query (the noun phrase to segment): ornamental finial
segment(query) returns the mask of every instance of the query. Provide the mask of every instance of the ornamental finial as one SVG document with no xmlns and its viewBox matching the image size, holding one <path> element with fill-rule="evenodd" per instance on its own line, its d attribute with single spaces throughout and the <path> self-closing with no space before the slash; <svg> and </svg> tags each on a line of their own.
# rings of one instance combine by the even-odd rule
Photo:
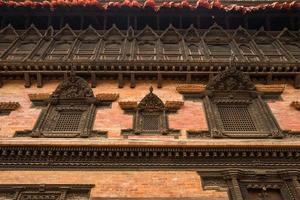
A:
<svg viewBox="0 0 300 200">
<path fill-rule="evenodd" d="M 153 87 L 151 85 L 149 89 L 150 93 L 154 92 L 153 91 Z"/>
</svg>

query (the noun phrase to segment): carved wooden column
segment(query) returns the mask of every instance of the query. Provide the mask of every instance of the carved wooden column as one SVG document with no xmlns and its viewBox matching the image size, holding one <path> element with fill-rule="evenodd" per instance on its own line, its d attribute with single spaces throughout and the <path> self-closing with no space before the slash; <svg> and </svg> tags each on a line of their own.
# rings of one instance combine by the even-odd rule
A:
<svg viewBox="0 0 300 200">
<path fill-rule="evenodd" d="M 282 178 L 283 179 L 289 183 L 293 187 L 295 191 L 295 195 L 300 199 L 300 184 L 298 178 L 299 172 L 295 171 L 287 171 L 289 172 L 285 172 L 281 174 Z"/>
<path fill-rule="evenodd" d="M 230 190 L 231 194 L 233 200 L 243 200 L 242 192 L 241 191 L 238 180 L 238 172 L 236 171 L 228 171 L 230 172 L 226 172 L 223 177 L 224 177 L 225 181 L 226 180 Z"/>
</svg>

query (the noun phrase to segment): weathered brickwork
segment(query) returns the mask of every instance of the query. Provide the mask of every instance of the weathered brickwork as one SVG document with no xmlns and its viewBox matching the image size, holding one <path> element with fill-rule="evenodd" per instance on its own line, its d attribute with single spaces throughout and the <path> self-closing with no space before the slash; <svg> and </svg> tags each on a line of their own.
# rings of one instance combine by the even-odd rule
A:
<svg viewBox="0 0 300 200">
<path fill-rule="evenodd" d="M 78 171 L 9 171 L 4 171 L 0 173 L 0 182 L 3 184 L 60 184 L 95 184 L 95 186 L 91 192 L 91 197 L 117 197 L 121 198 L 128 197 L 134 198 L 165 197 L 200 197 L 204 199 L 224 200 L 228 199 L 227 192 L 223 191 L 207 190 L 203 191 L 201 184 L 200 178 L 196 172 L 170 171 L 113 171 L 84 171 L 86 172 Z"/>
<path fill-rule="evenodd" d="M 0 137 L 13 137 L 16 130 L 31 130 L 39 115 L 41 108 L 33 107 L 28 97 L 29 93 L 53 93 L 59 82 L 55 81 L 45 84 L 43 88 L 38 88 L 34 85 L 29 88 L 24 89 L 23 81 L 12 81 L 0 88 L 0 101 L 18 101 L 22 106 L 8 116 L 0 116 L 1 121 L 0 130 Z M 201 101 L 185 101 L 183 107 L 176 113 L 169 115 L 169 122 L 170 128 L 180 129 L 182 133 L 181 138 L 186 138 L 185 130 L 206 130 L 208 129 L 203 106 Z M 98 109 L 94 125 L 94 130 L 103 130 L 108 131 L 109 138 L 120 138 L 121 129 L 132 128 L 132 115 L 125 114 L 116 101 L 112 103 L 112 107 L 102 107 Z M 300 125 L 298 122 L 299 111 L 290 106 L 291 101 L 296 101 L 300 99 L 300 91 L 295 89 L 291 85 L 287 85 L 282 96 L 283 100 L 277 101 L 269 101 L 268 103 L 272 111 L 283 130 L 300 131 Z M 118 101 L 139 101 L 149 92 L 148 88 L 156 83 L 149 81 L 137 82 L 136 88 L 132 89 L 127 84 L 124 89 L 119 89 L 114 81 L 111 82 L 107 81 L 98 84 L 94 91 L 95 94 L 102 93 L 119 93 L 120 96 Z M 177 101 L 183 101 L 183 96 L 176 92 L 176 87 L 178 84 L 171 82 L 165 82 L 163 89 L 155 89 L 154 91 L 164 102 L 168 100 Z M 162 138 L 169 138 L 164 136 Z M 153 136 L 156 138 L 159 136 Z"/>
</svg>

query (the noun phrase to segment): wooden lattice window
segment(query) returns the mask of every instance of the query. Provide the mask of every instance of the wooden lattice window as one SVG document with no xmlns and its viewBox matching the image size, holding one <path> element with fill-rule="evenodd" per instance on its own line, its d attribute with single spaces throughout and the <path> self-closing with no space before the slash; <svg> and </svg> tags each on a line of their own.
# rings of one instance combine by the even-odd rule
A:
<svg viewBox="0 0 300 200">
<path fill-rule="evenodd" d="M 203 56 L 199 46 L 196 44 L 189 44 L 188 47 L 188 53 L 189 59 L 194 60 L 202 60 L 202 56 Z"/>
<path fill-rule="evenodd" d="M 80 41 L 75 52 L 74 58 L 77 59 L 89 59 L 93 57 L 95 55 L 96 51 L 97 41 Z"/>
<path fill-rule="evenodd" d="M 249 61 L 258 61 L 259 57 L 258 59 L 258 55 L 255 55 L 254 51 L 252 49 L 249 45 L 245 44 L 241 44 L 240 46 L 239 44 L 239 48 L 243 56 Z"/>
<path fill-rule="evenodd" d="M 207 45 L 209 52 L 210 57 L 214 58 L 212 59 L 224 60 L 228 60 L 232 54 L 232 50 L 230 44 L 207 44 Z"/>
<path fill-rule="evenodd" d="M 300 43 L 298 42 L 299 43 L 294 43 L 284 44 L 284 45 L 289 52 L 297 59 L 300 60 Z"/>
<path fill-rule="evenodd" d="M 67 131 L 79 131 L 81 119 L 82 117 L 82 113 L 78 112 L 62 112 L 61 114 L 60 112 L 57 122 L 53 131 L 58 131 L 62 132 Z"/>
<path fill-rule="evenodd" d="M 169 60 L 181 60 L 182 57 L 181 52 L 180 43 L 163 43 L 163 49 L 164 59 Z"/>
<path fill-rule="evenodd" d="M 133 122 L 133 129 L 126 129 L 122 130 L 122 134 L 126 135 L 137 134 L 164 134 L 162 135 L 170 134 L 177 135 L 179 132 L 179 130 L 169 129 L 168 124 L 168 120 L 167 115 L 169 111 L 159 97 L 153 93 L 153 89 L 151 86 L 150 91 L 139 103 L 135 109 L 131 107 L 128 111 L 130 110 L 134 115 Z M 127 110 L 125 106 L 124 109 Z"/>
<path fill-rule="evenodd" d="M 251 188 L 247 190 L 248 192 L 246 200 L 285 200 L 282 197 L 282 196 L 279 189 L 269 189 L 265 188 L 257 189 L 251 189 Z"/>
<path fill-rule="evenodd" d="M 36 43 L 30 42 L 23 42 L 18 45 L 18 46 L 14 48 L 13 52 L 12 52 L 8 55 L 7 59 L 12 60 L 20 60 L 24 58 L 30 54 L 35 47 L 36 45 Z"/>
<path fill-rule="evenodd" d="M 137 59 L 142 60 L 142 59 L 145 60 L 155 60 L 156 58 L 156 50 L 155 45 L 151 43 L 142 42 L 137 45 Z"/>
<path fill-rule="evenodd" d="M 285 56 L 281 53 L 280 49 L 278 49 L 274 43 L 270 43 L 266 44 L 267 43 L 263 44 L 258 44 L 258 46 L 261 52 L 262 52 L 264 56 L 273 61 L 284 61 L 286 60 Z"/>
<path fill-rule="evenodd" d="M 237 105 L 235 104 L 218 104 L 217 106 L 223 126 L 224 130 L 227 131 L 257 131 L 255 124 L 248 109 L 248 105 L 244 104 Z"/>
<path fill-rule="evenodd" d="M 70 42 L 66 42 L 58 41 L 54 43 L 54 45 L 51 50 L 49 55 L 48 56 L 49 59 L 55 59 L 53 60 L 63 59 L 67 57 L 71 49 L 72 43 Z"/>
<path fill-rule="evenodd" d="M 46 109 L 43 110 L 32 132 L 32 136 L 39 137 L 84 137 L 88 137 L 91 133 L 92 125 L 94 120 L 95 114 L 95 107 L 94 103 L 96 100 L 90 87 L 86 81 L 81 78 L 75 76 L 71 76 L 71 77 L 61 83 L 50 97 L 50 102 Z"/>
<path fill-rule="evenodd" d="M 204 102 L 207 118 L 212 136 L 217 137 L 255 137 L 259 138 L 264 137 L 281 137 L 282 135 L 279 127 L 266 103 L 261 98 L 255 90 L 255 86 L 248 77 L 241 72 L 233 68 L 225 71 L 216 76 L 213 80 L 210 81 L 206 88 L 208 96 L 205 97 Z"/>
<path fill-rule="evenodd" d="M 105 44 L 103 48 L 102 55 L 103 59 L 109 60 L 120 59 L 122 50 L 122 45 L 120 43 L 116 42 L 105 42 Z"/>
</svg>

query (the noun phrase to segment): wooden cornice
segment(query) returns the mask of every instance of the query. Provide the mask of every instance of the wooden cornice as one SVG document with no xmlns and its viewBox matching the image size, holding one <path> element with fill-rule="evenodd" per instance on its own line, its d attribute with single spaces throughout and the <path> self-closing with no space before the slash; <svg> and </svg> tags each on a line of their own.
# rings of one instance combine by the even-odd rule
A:
<svg viewBox="0 0 300 200">
<path fill-rule="evenodd" d="M 260 92 L 267 94 L 279 94 L 283 93 L 284 90 L 286 86 L 285 84 L 274 84 L 268 85 L 256 84 L 256 89 L 259 93 Z"/>
<path fill-rule="evenodd" d="M 183 147 L 157 147 L 147 146 L 121 147 L 117 145 L 113 145 L 105 147 L 79 146 L 54 146 L 12 145 L 8 146 L 2 145 L 0 148 L 0 169 L 51 169 L 55 170 L 86 169 L 176 169 L 208 169 L 212 167 L 225 168 L 234 167 L 246 169 L 252 168 L 271 169 L 294 169 L 300 167 L 300 149 L 296 147 L 292 148 L 286 148 L 282 147 L 278 148 L 266 147 L 257 148 L 253 147 L 241 147 L 237 148 L 229 146 L 221 147 L 191 147 L 187 146 Z"/>
<path fill-rule="evenodd" d="M 102 101 L 108 102 L 106 101 L 111 102 L 115 101 L 119 98 L 119 94 L 111 93 L 99 93 L 101 94 L 96 94 L 96 97 L 97 101 L 101 101 L 104 102 Z"/>
<path fill-rule="evenodd" d="M 138 105 L 137 101 L 123 101 L 119 102 L 119 107 L 120 105 L 121 109 L 126 110 L 134 110 L 136 109 Z"/>
</svg>

